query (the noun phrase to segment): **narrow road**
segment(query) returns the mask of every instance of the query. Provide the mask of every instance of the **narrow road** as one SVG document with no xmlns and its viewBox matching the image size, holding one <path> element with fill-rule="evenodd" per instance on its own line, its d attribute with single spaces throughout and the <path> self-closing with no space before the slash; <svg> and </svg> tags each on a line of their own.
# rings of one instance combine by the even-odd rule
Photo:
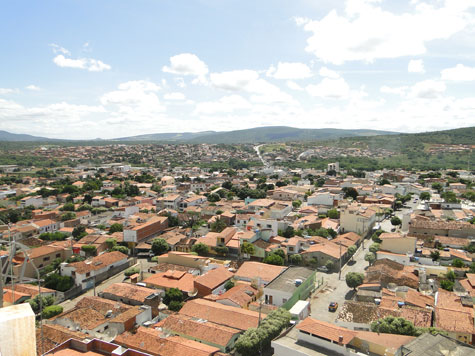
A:
<svg viewBox="0 0 475 356">
<path fill-rule="evenodd" d="M 354 263 L 343 265 L 341 276 L 341 280 L 338 280 L 338 273 L 326 274 L 324 273 L 317 275 L 317 279 L 323 277 L 327 285 L 322 291 L 312 296 L 311 305 L 311 316 L 316 319 L 333 323 L 337 317 L 341 308 L 345 301 L 351 298 L 353 294 L 352 289 L 347 286 L 345 280 L 346 273 L 355 272 L 364 273 L 368 263 L 364 259 L 365 254 L 369 251 L 369 247 L 373 241 L 369 240 L 364 240 L 365 250 L 360 245 L 360 247 L 353 257 Z M 329 312 L 328 309 L 330 302 L 337 302 L 339 306 L 337 312 Z"/>
<path fill-rule="evenodd" d="M 263 164 L 265 168 L 269 167 L 269 164 L 265 161 L 260 153 L 259 149 L 261 149 L 259 148 L 265 145 L 262 144 L 260 145 L 254 146 L 254 148 L 259 158 Z"/>
</svg>

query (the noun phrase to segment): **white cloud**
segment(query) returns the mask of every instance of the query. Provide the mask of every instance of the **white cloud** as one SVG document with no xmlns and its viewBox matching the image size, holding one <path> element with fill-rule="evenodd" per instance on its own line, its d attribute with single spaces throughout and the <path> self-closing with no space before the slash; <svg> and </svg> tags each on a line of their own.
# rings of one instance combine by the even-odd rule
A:
<svg viewBox="0 0 475 356">
<path fill-rule="evenodd" d="M 105 70 L 110 70 L 111 66 L 99 60 L 91 58 L 82 58 L 76 59 L 66 58 L 64 55 L 60 54 L 53 58 L 53 62 L 60 67 L 74 68 L 79 69 L 84 69 L 93 72 L 101 72 Z"/>
<path fill-rule="evenodd" d="M 412 86 L 410 90 L 409 97 L 414 98 L 431 99 L 440 97 L 444 93 L 446 89 L 446 84 L 440 81 L 430 80 L 426 80 L 417 83 Z"/>
<path fill-rule="evenodd" d="M 41 88 L 35 85 L 31 84 L 32 85 L 29 85 L 25 88 L 32 91 L 40 91 L 41 89 Z"/>
<path fill-rule="evenodd" d="M 67 55 L 71 55 L 71 53 L 66 49 L 56 44 L 53 43 L 49 45 L 52 47 L 53 51 L 55 54 L 60 53 Z"/>
<path fill-rule="evenodd" d="M 423 60 L 419 59 L 420 60 L 410 60 L 408 64 L 408 72 L 413 73 L 425 73 L 424 64 L 423 65 Z"/>
<path fill-rule="evenodd" d="M 423 3 L 411 4 L 412 12 L 393 13 L 382 8 L 383 1 L 365 0 L 350 0 L 346 2 L 345 12 L 342 16 L 335 10 L 330 11 L 325 17 L 318 21 L 299 21 L 306 31 L 313 33 L 307 41 L 306 50 L 324 62 L 340 65 L 348 61 L 360 61 L 372 62 L 376 59 L 385 58 L 396 58 L 404 56 L 416 56 L 426 53 L 426 44 L 430 41 L 449 38 L 473 23 L 474 17 L 470 10 L 474 6 L 474 2 L 447 0 L 440 6 Z"/>
<path fill-rule="evenodd" d="M 277 67 L 271 66 L 266 73 L 268 77 L 271 77 L 277 79 L 303 79 L 311 77 L 313 74 L 310 68 L 306 64 L 297 62 L 279 62 Z"/>
<path fill-rule="evenodd" d="M 164 95 L 164 99 L 167 100 L 178 101 L 185 100 L 185 95 L 182 93 L 178 92 L 174 92 L 172 93 L 168 93 Z"/>
<path fill-rule="evenodd" d="M 17 89 L 5 88 L 0 88 L 0 95 L 15 93 L 18 93 L 18 90 Z"/>
<path fill-rule="evenodd" d="M 262 104 L 281 103 L 294 105 L 298 103 L 289 94 L 282 91 L 278 86 L 274 85 L 263 79 L 260 79 L 258 72 L 251 70 L 236 70 L 218 73 L 210 73 L 210 81 L 212 85 L 217 88 L 229 91 L 243 91 L 251 94 L 250 98 L 251 102 Z"/>
<path fill-rule="evenodd" d="M 168 73 L 184 75 L 191 75 L 200 77 L 204 77 L 208 73 L 208 69 L 207 65 L 194 54 L 188 53 L 184 53 L 170 57 L 170 66 L 163 66 L 162 70 Z"/>
<path fill-rule="evenodd" d="M 114 123 L 124 123 L 128 121 L 137 122 L 154 119 L 159 114 L 165 111 L 166 107 L 161 104 L 156 92 L 160 90 L 159 86 L 152 82 L 144 80 L 139 80 L 122 83 L 118 86 L 118 90 L 106 93 L 99 99 L 104 106 L 113 106 L 112 119 Z"/>
<path fill-rule="evenodd" d="M 324 78 L 321 82 L 315 85 L 311 84 L 306 87 L 307 92 L 312 96 L 317 97 L 335 99 L 340 99 L 348 97 L 350 90 L 349 86 L 343 78 L 334 79 L 328 78 Z"/>
<path fill-rule="evenodd" d="M 216 101 L 202 102 L 197 104 L 194 113 L 196 115 L 203 115 L 201 114 L 210 115 L 220 113 L 229 113 L 234 112 L 238 110 L 250 109 L 252 106 L 246 99 L 241 96 L 233 94 L 235 95 L 225 96 Z"/>
<path fill-rule="evenodd" d="M 449 81 L 475 81 L 475 67 L 469 67 L 462 64 L 458 64 L 454 67 L 448 68 L 441 70 L 441 79 Z"/>
<path fill-rule="evenodd" d="M 328 67 L 321 67 L 319 71 L 319 75 L 323 77 L 331 78 L 332 79 L 336 79 L 340 78 L 340 75 L 336 72 L 327 68 Z"/>
<path fill-rule="evenodd" d="M 183 78 L 181 77 L 177 77 L 179 78 L 175 78 L 175 82 L 178 87 L 181 88 L 186 88 L 186 84 Z"/>
<path fill-rule="evenodd" d="M 387 94 L 394 94 L 402 96 L 404 96 L 406 95 L 409 88 L 408 86 L 392 87 L 390 87 L 385 85 L 380 88 L 380 92 Z"/>
<path fill-rule="evenodd" d="M 302 91 L 305 89 L 300 86 L 300 85 L 293 81 L 290 80 L 286 82 L 287 86 L 291 89 L 297 91 Z"/>
<path fill-rule="evenodd" d="M 236 70 L 232 71 L 229 71 L 217 73 L 210 73 L 210 81 L 213 86 L 217 88 L 231 91 L 235 91 L 244 90 L 252 82 L 258 79 L 259 75 L 256 71 L 250 70 Z"/>
</svg>

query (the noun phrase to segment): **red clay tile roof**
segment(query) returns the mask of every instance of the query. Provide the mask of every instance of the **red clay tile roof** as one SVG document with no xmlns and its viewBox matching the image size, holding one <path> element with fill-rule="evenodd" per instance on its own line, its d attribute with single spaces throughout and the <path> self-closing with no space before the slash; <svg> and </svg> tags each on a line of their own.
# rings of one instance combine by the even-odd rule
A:
<svg viewBox="0 0 475 356">
<path fill-rule="evenodd" d="M 114 342 L 118 344 L 157 356 L 172 356 L 181 355 L 185 356 L 189 355 L 198 356 L 210 356 L 219 351 L 219 349 L 191 340 L 186 339 L 178 336 L 172 336 L 166 337 L 158 330 L 139 327 L 136 333 L 132 334 L 127 332 L 117 336 Z"/>
<path fill-rule="evenodd" d="M 340 342 L 344 345 L 348 344 L 357 336 L 357 332 L 350 330 L 345 328 L 339 327 L 333 324 L 307 317 L 296 326 L 297 329 L 311 334 L 316 336 L 330 340 L 337 343 Z M 342 340 L 339 338 L 342 337 Z"/>
<path fill-rule="evenodd" d="M 195 279 L 195 283 L 199 284 L 212 290 L 218 287 L 234 276 L 234 274 L 224 267 L 219 267 L 209 271 L 205 274 L 200 276 Z"/>
<path fill-rule="evenodd" d="M 179 313 L 185 315 L 196 318 L 207 320 L 219 324 L 242 330 L 246 330 L 249 328 L 254 328 L 258 326 L 259 317 L 259 313 L 235 307 L 228 306 L 218 303 L 202 299 L 196 299 L 185 303 Z"/>
</svg>

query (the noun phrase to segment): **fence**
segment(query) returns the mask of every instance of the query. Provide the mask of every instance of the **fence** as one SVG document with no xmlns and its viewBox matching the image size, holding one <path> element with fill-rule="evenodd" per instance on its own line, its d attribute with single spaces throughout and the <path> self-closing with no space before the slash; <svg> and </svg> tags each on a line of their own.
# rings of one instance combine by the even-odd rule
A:
<svg viewBox="0 0 475 356">
<path fill-rule="evenodd" d="M 310 295 L 318 286 L 316 286 L 316 271 L 301 284 L 295 291 L 291 298 L 281 306 L 287 310 L 290 310 L 295 304 L 299 300 L 303 300 L 307 299 Z M 320 281 L 317 282 L 320 283 Z"/>
</svg>

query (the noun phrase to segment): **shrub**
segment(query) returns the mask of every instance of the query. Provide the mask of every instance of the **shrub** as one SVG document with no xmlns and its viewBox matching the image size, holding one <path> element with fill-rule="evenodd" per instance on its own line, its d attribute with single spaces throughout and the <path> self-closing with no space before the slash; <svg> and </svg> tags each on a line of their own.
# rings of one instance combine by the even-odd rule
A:
<svg viewBox="0 0 475 356">
<path fill-rule="evenodd" d="M 59 305 L 50 305 L 43 309 L 42 316 L 43 318 L 48 319 L 60 314 L 63 312 L 63 307 Z"/>
<path fill-rule="evenodd" d="M 110 226 L 109 231 L 110 234 L 117 232 L 122 232 L 123 230 L 123 225 L 119 223 L 115 223 Z"/>
<path fill-rule="evenodd" d="M 273 253 L 272 253 L 265 258 L 263 262 L 267 264 L 282 266 L 284 265 L 284 260 L 280 255 Z"/>
<path fill-rule="evenodd" d="M 209 252 L 209 247 L 206 245 L 202 243 L 198 243 L 192 246 L 192 252 L 196 252 L 199 256 L 206 256 Z"/>
<path fill-rule="evenodd" d="M 128 269 L 124 272 L 125 277 L 126 276 L 130 276 L 137 273 L 140 273 L 140 269 L 137 267 L 133 267 Z"/>
<path fill-rule="evenodd" d="M 224 287 L 226 291 L 234 287 L 235 285 L 235 284 L 232 280 L 228 280 L 225 284 Z"/>
<path fill-rule="evenodd" d="M 265 317 L 258 328 L 251 328 L 246 331 L 240 336 L 235 345 L 236 351 L 243 356 L 253 356 L 257 354 L 260 349 L 268 349 L 272 340 L 280 334 L 282 330 L 286 328 L 289 324 L 291 317 L 290 313 L 286 309 L 280 308 L 268 314 L 266 318 Z"/>
<path fill-rule="evenodd" d="M 64 292 L 68 290 L 73 287 L 74 283 L 74 281 L 72 277 L 66 276 L 62 276 L 57 273 L 53 273 L 48 275 L 45 277 L 45 287 L 59 291 Z"/>
</svg>

